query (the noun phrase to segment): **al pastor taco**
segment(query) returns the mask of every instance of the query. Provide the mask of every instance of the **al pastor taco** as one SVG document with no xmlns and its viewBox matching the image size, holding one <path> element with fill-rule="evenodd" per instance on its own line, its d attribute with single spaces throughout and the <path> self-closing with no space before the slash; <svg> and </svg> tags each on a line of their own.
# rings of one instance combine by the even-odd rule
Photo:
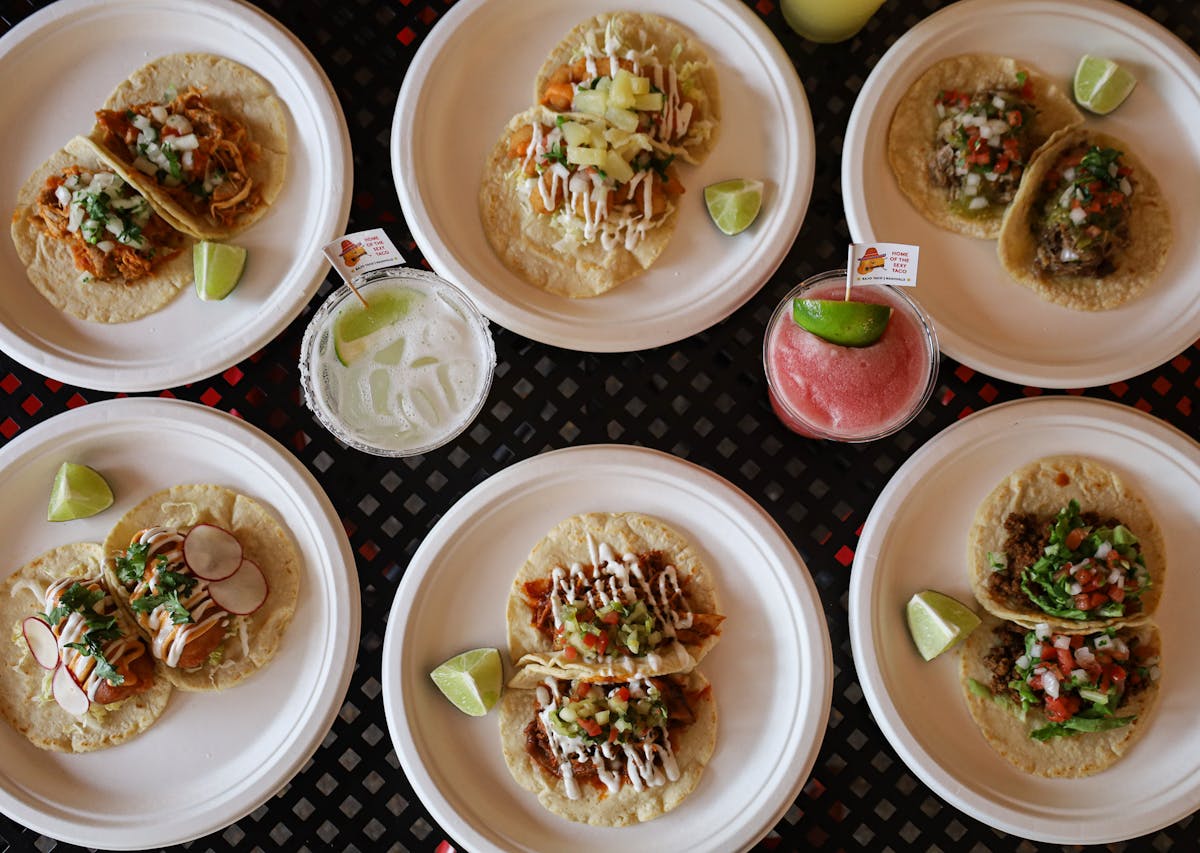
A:
<svg viewBox="0 0 1200 853">
<path fill-rule="evenodd" d="M 1047 143 L 1029 169 L 1008 213 L 999 237 L 998 255 L 1008 275 L 1049 301 L 1079 310 L 1102 310 L 1116 307 L 1136 297 L 1161 273 L 1173 238 L 1169 210 L 1155 177 L 1119 139 L 1091 130 L 1075 128 L 1060 131 Z"/>
<path fill-rule="evenodd" d="M 573 28 L 550 54 L 535 81 L 535 102 L 559 113 L 582 113 L 604 119 L 621 131 L 645 133 L 657 143 L 667 146 L 685 161 L 699 163 L 714 147 L 720 122 L 720 99 L 716 72 L 704 49 L 679 25 L 658 15 L 623 12 L 597 15 Z"/>
<path fill-rule="evenodd" d="M 151 726 L 165 709 L 171 690 L 131 622 L 120 611 L 101 574 L 102 547 L 91 542 L 59 546 L 26 564 L 0 583 L 0 623 L 9 636 L 0 653 L 0 715 L 38 748 L 67 752 L 86 752 L 110 747 L 128 740 Z"/>
<path fill-rule="evenodd" d="M 983 624 L 967 637 L 961 659 L 962 684 L 969 711 L 993 750 L 1024 772 L 1047 777 L 1082 777 L 1101 771 L 1119 759 L 1144 730 L 1158 696 L 1160 672 L 1160 641 L 1157 629 L 1150 623 L 1135 627 L 1111 628 L 1090 634 L 1057 634 L 1044 622 L 1031 629 L 985 616 Z"/>
<path fill-rule="evenodd" d="M 287 125 L 283 107 L 266 80 L 237 62 L 208 54 L 188 53 L 165 56 L 144 65 L 119 85 L 98 112 L 91 137 L 122 175 L 152 199 L 158 209 L 180 229 L 203 239 L 225 239 L 241 231 L 262 217 L 281 189 L 287 166 Z"/>
<path fill-rule="evenodd" d="M 715 747 L 717 712 L 710 685 L 698 671 L 652 678 L 636 677 L 627 682 L 599 684 L 548 677 L 529 690 L 506 690 L 501 700 L 499 721 L 504 758 L 512 775 L 521 786 L 537 794 L 540 803 L 550 811 L 570 820 L 602 826 L 621 826 L 658 817 L 678 805 L 696 787 Z"/>
<path fill-rule="evenodd" d="M 261 503 L 219 485 L 178 485 L 148 497 L 119 520 L 104 542 L 105 575 L 123 607 L 147 640 L 153 656 L 164 664 L 165 677 L 177 687 L 187 690 L 219 690 L 232 686 L 260 669 L 276 654 L 295 610 L 299 587 L 300 557 L 289 535 Z"/>
<path fill-rule="evenodd" d="M 1003 213 L 1012 201 L 1036 150 L 1057 130 L 1080 123 L 1083 118 L 1066 94 L 1027 65 L 1011 58 L 979 54 L 967 54 L 941 60 L 925 71 L 900 99 L 890 122 L 887 143 L 888 160 L 901 190 L 921 215 L 937 226 L 965 235 L 993 239 L 999 234 Z"/>
<path fill-rule="evenodd" d="M 83 320 L 110 323 L 131 321 L 165 307 L 192 278 L 191 239 L 158 214 L 137 187 L 125 181 L 87 139 L 75 138 L 36 170 L 19 191 L 10 229 L 13 243 L 32 283 L 54 307 Z"/>
<path fill-rule="evenodd" d="M 1117 474 L 1091 460 L 1070 456 L 1044 458 L 1018 469 L 996 487 L 979 506 L 967 541 L 972 587 L 980 603 L 994 615 L 1028 626 L 1045 621 L 1057 630 L 1090 631 L 1107 626 L 1145 622 L 1158 605 L 1165 573 L 1165 550 L 1160 531 L 1144 501 L 1124 484 Z"/>
<path fill-rule="evenodd" d="M 679 534 L 656 519 L 635 513 L 588 513 L 565 519 L 539 541 L 519 571 L 510 594 L 506 615 L 510 655 L 520 670 L 512 683 L 524 687 L 546 675 L 594 680 L 623 680 L 635 674 L 654 675 L 691 670 L 718 641 L 722 622 L 711 577 L 694 550 Z"/>
</svg>

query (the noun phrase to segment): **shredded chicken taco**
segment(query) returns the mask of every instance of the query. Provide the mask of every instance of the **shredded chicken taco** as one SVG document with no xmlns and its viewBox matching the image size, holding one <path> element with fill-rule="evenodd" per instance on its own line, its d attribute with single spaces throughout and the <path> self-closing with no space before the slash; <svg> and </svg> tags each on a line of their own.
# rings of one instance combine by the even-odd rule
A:
<svg viewBox="0 0 1200 853">
<path fill-rule="evenodd" d="M 565 519 L 539 541 L 518 573 L 509 598 L 506 617 L 511 658 L 520 669 L 511 683 L 525 687 L 547 675 L 594 680 L 621 680 L 636 674 L 657 675 L 691 670 L 719 640 L 721 621 L 711 576 L 692 547 L 679 534 L 656 519 L 635 513 L 589 513 Z"/>
<path fill-rule="evenodd" d="M 75 138 L 36 170 L 19 191 L 11 226 L 12 241 L 32 283 L 54 307 L 83 320 L 110 323 L 131 321 L 165 307 L 192 279 L 191 239 L 158 214 L 136 186 L 126 182 L 87 139 Z"/>
<path fill-rule="evenodd" d="M 1005 57 L 969 53 L 941 60 L 925 71 L 900 99 L 889 126 L 887 145 L 888 159 L 901 191 L 924 217 L 937 226 L 966 235 L 994 240 L 999 233 L 1004 212 L 1012 202 L 1037 149 L 1058 129 L 1081 123 L 1082 116 L 1065 93 L 1024 63 Z"/>
<path fill-rule="evenodd" d="M 283 108 L 267 81 L 249 69 L 228 59 L 205 54 L 174 54 L 149 62 L 121 83 L 98 112 L 91 137 L 126 179 L 152 198 L 157 208 L 180 229 L 203 239 L 224 239 L 238 233 L 263 216 L 280 191 L 287 167 L 287 125 Z"/>
<path fill-rule="evenodd" d="M 187 690 L 220 690 L 236 684 L 269 662 L 279 649 L 294 612 L 299 592 L 300 557 L 290 535 L 261 503 L 219 485 L 178 485 L 148 497 L 119 520 L 104 542 L 105 576 L 121 604 L 144 636 L 154 657 L 164 664 L 165 677 L 177 687 Z"/>
<path fill-rule="evenodd" d="M 674 808 L 696 787 L 715 747 L 717 712 L 710 685 L 698 671 L 685 674 L 633 678 L 626 682 L 601 684 L 547 677 L 528 690 L 506 690 L 501 700 L 499 720 L 504 758 L 512 775 L 521 786 L 537 794 L 540 803 L 551 812 L 571 820 L 601 826 L 622 826 L 653 819 Z"/>
<path fill-rule="evenodd" d="M 1146 621 L 1158 605 L 1165 573 L 1165 549 L 1160 530 L 1144 500 L 1132 491 L 1116 473 L 1091 460 L 1069 455 L 1038 460 L 1017 470 L 997 486 L 978 508 L 969 536 L 968 553 L 972 585 L 977 599 L 991 614 L 1029 626 L 1044 621 L 1056 630 L 1085 631 Z"/>
<path fill-rule="evenodd" d="M 1112 309 L 1136 297 L 1161 273 L 1173 238 L 1169 210 L 1155 177 L 1121 140 L 1089 129 L 1073 128 L 1061 131 L 1048 142 L 1031 168 L 1005 219 L 998 243 L 999 259 L 1010 276 L 1048 301 L 1079 310 Z"/>
<path fill-rule="evenodd" d="M 87 752 L 118 745 L 150 727 L 163 712 L 171 691 L 131 621 L 120 611 L 101 573 L 102 547 L 89 542 L 58 546 L 24 565 L 0 584 L 0 624 L 7 635 L 0 652 L 0 716 L 41 749 L 68 752 Z"/>
<path fill-rule="evenodd" d="M 966 639 L 961 659 L 962 684 L 969 711 L 990 745 L 998 754 L 1023 771 L 1045 777 L 1080 777 L 1095 774 L 1117 761 L 1144 731 L 1159 693 L 1161 645 L 1158 630 L 1150 623 L 1135 627 L 1110 628 L 1087 634 L 1055 632 L 1046 622 L 1031 628 L 985 616 L 982 624 Z"/>
</svg>

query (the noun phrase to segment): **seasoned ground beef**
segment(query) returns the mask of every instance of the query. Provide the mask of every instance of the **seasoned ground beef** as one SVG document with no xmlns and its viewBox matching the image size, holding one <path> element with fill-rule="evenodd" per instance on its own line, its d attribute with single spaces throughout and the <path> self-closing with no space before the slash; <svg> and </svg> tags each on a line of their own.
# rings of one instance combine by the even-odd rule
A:
<svg viewBox="0 0 1200 853">
<path fill-rule="evenodd" d="M 1015 624 L 1006 622 L 994 629 L 993 636 L 993 646 L 985 656 L 984 663 L 993 676 L 989 686 L 994 695 L 1006 695 L 1015 702 L 1019 704 L 1021 700 L 1018 694 L 1009 688 L 1009 682 L 1015 678 L 1014 661 L 1025 653 L 1025 636 L 1029 631 Z"/>
</svg>

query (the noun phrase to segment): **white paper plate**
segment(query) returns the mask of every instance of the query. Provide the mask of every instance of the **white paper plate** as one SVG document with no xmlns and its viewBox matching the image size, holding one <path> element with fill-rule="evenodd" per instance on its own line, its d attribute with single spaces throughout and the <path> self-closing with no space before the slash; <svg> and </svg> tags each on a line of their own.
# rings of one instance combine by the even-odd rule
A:
<svg viewBox="0 0 1200 853">
<path fill-rule="evenodd" d="M 994 377 L 1038 387 L 1080 387 L 1104 384 L 1138 375 L 1170 359 L 1200 337 L 1200 245 L 1192 237 L 1200 231 L 1200 206 L 1195 205 L 1195 187 L 1200 185 L 1200 139 L 1194 131 L 1194 116 L 1200 112 L 1200 61 L 1186 45 L 1160 25 L 1124 6 L 1101 0 L 965 0 L 928 17 L 897 41 L 873 70 L 857 99 L 847 130 L 841 171 L 846 219 L 855 241 L 883 240 L 919 244 L 922 249 L 917 297 L 933 318 L 944 353 Z M 1031 290 L 1010 280 L 998 262 L 995 242 L 951 234 L 925 221 L 899 191 L 885 155 L 887 132 L 896 104 L 915 79 L 937 60 L 965 52 L 988 52 L 1025 60 L 1070 92 L 1075 65 L 1084 52 L 1114 59 L 1131 70 L 1140 81 L 1128 101 L 1107 118 L 1088 116 L 1087 125 L 1125 140 L 1156 175 L 1170 208 L 1175 240 L 1162 275 L 1139 299 L 1105 313 L 1075 311 L 1040 300 Z"/>
<path fill-rule="evenodd" d="M 618 849 L 728 851 L 748 847 L 768 831 L 795 799 L 816 758 L 828 715 L 832 681 L 831 650 L 820 600 L 799 555 L 766 513 L 743 493 L 710 472 L 657 451 L 608 444 L 556 451 L 513 465 L 472 490 L 444 516 L 426 538 L 404 574 L 390 615 L 384 644 L 382 689 L 389 730 L 406 776 L 430 812 L 457 840 L 472 850 L 610 851 Z M 516 572 L 535 543 L 562 518 L 584 511 L 638 511 L 660 518 L 689 539 L 713 573 L 725 621 L 720 642 L 699 666 L 712 685 L 719 715 L 716 749 L 698 787 L 678 808 L 651 822 L 618 829 L 587 827 L 552 815 L 512 779 L 502 758 L 496 711 L 483 718 L 466 717 L 446 702 L 427 675 L 434 667 L 457 652 L 476 647 L 506 648 L 505 606 Z"/>
<path fill-rule="evenodd" d="M 53 418 L 19 435 L 0 450 L 0 514 L 6 519 L 0 557 L 5 575 L 56 544 L 102 540 L 122 514 L 152 492 L 180 483 L 211 482 L 239 490 L 270 507 L 294 537 L 303 564 L 297 611 L 276 658 L 245 682 L 220 693 L 173 692 L 164 714 L 150 730 L 127 743 L 94 753 L 70 755 L 39 750 L 5 723 L 0 724 L 0 812 L 40 833 L 79 845 L 129 849 L 175 844 L 211 833 L 246 815 L 276 793 L 314 752 L 338 713 L 353 668 L 360 628 L 360 605 L 353 556 L 337 514 L 312 476 L 288 453 L 257 429 L 218 411 L 182 401 L 126 398 L 88 405 Z M 107 478 L 117 499 L 112 507 L 93 518 L 53 524 L 45 520 L 49 486 L 60 463 L 67 460 L 92 466 Z"/>
<path fill-rule="evenodd" d="M 533 105 L 536 71 L 570 29 L 591 16 L 614 8 L 604 0 L 523 0 L 518 10 L 503 0 L 464 0 L 450 9 L 421 46 L 406 75 L 396 106 L 391 142 L 393 175 L 408 226 L 433 269 L 465 289 L 490 319 L 531 339 L 577 351 L 614 352 L 644 349 L 680 340 L 723 320 L 758 291 L 780 265 L 799 232 L 812 190 L 814 165 L 813 127 L 805 95 L 789 58 L 766 26 L 740 0 L 645 0 L 636 9 L 676 19 L 704 45 L 718 70 L 723 120 L 717 145 L 702 167 L 681 167 L 681 178 L 687 188 L 671 242 L 649 271 L 597 298 L 573 300 L 541 291 L 507 270 L 491 250 L 479 220 L 477 200 L 484 162 L 511 117 Z M 729 178 L 760 178 L 766 185 L 762 211 L 751 229 L 732 238 L 721 234 L 710 221 L 703 200 L 703 186 Z"/>
<path fill-rule="evenodd" d="M 0 40 L 0 120 L 6 128 L 0 167 L 0 201 L 10 211 L 18 190 L 34 170 L 73 137 L 90 133 L 95 113 L 115 87 L 137 67 L 157 57 L 181 51 L 209 52 L 242 62 L 268 80 L 287 109 L 289 154 L 284 188 L 264 219 L 230 241 L 249 249 L 245 275 L 233 294 L 222 302 L 201 302 L 190 285 L 165 309 L 127 324 L 86 323 L 59 312 L 30 284 L 9 237 L 0 238 L 0 276 L 5 282 L 5 298 L 0 305 L 0 350 L 42 374 L 86 388 L 131 392 L 171 387 L 208 377 L 251 355 L 281 332 L 313 296 L 328 270 L 319 247 L 345 230 L 353 183 L 348 131 L 330 81 L 301 43 L 264 14 L 232 0 L 62 0 L 30 16 Z"/>
<path fill-rule="evenodd" d="M 1200 644 L 1200 623 L 1194 612 L 1200 597 L 1200 575 L 1193 568 L 1200 549 L 1200 447 L 1174 428 L 1133 408 L 1089 399 L 1060 397 L 1017 401 L 983 410 L 946 429 L 905 463 L 884 489 L 865 524 L 854 560 L 849 599 L 850 632 L 859 682 L 884 735 L 915 774 L 952 805 L 995 828 L 1034 840 L 1065 844 L 1110 843 L 1148 833 L 1179 820 L 1200 807 L 1200 729 L 1194 725 L 1200 690 L 1190 659 Z M 1162 631 L 1164 674 L 1158 707 L 1143 736 L 1119 762 L 1100 774 L 1082 779 L 1047 779 L 1022 773 L 992 751 L 968 714 L 959 679 L 957 650 L 926 663 L 918 655 L 908 633 L 903 607 L 915 592 L 937 589 L 977 608 L 966 572 L 967 533 L 980 502 L 1017 466 L 1056 453 L 1091 457 L 1116 471 L 1145 498 L 1164 533 L 1168 564 L 1163 597 L 1155 617 Z"/>
</svg>

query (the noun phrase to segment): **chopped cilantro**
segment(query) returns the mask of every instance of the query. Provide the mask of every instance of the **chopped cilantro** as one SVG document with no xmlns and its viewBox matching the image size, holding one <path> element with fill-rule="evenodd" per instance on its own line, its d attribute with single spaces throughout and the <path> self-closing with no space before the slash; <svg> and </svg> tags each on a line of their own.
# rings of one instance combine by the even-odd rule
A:
<svg viewBox="0 0 1200 853">
<path fill-rule="evenodd" d="M 556 144 L 548 150 L 545 155 L 546 160 L 558 162 L 565 166 L 567 165 L 566 152 L 566 148 L 560 144 Z"/>
<path fill-rule="evenodd" d="M 179 155 L 171 145 L 164 143 L 161 148 L 162 153 L 167 160 L 169 165 L 169 172 L 172 177 L 178 180 L 182 178 L 182 172 Z"/>
<path fill-rule="evenodd" d="M 1018 86 L 1024 86 L 1028 79 L 1028 73 L 1022 70 L 1017 72 L 1016 79 Z"/>
<path fill-rule="evenodd" d="M 119 579 L 126 586 L 134 585 L 143 579 L 146 567 L 146 560 L 150 545 L 146 543 L 135 543 L 130 545 L 125 555 L 118 555 L 115 559 L 116 572 Z"/>
</svg>

